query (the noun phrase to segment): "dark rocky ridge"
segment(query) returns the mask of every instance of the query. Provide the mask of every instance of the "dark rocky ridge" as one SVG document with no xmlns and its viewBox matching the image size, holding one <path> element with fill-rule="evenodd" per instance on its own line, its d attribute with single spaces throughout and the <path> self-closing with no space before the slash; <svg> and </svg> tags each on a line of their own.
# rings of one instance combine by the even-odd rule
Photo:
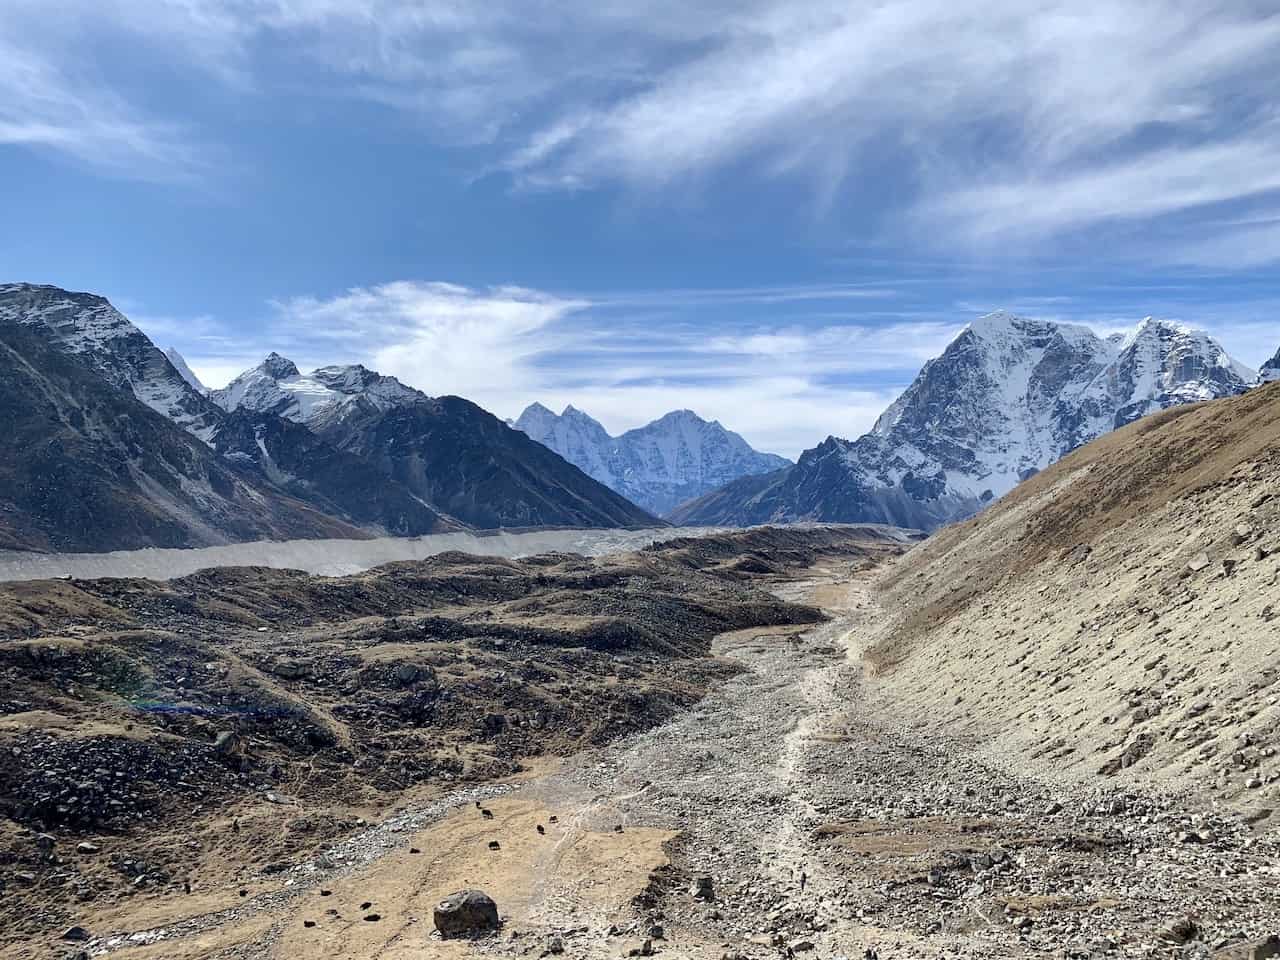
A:
<svg viewBox="0 0 1280 960">
<path fill-rule="evenodd" d="M 654 517 L 593 479 L 549 449 L 462 397 L 423 398 L 379 412 L 354 408 L 344 419 L 318 426 L 321 437 L 344 450 L 365 457 L 387 475 L 446 514 L 478 528 L 552 526 L 570 526 L 630 528 L 661 525 Z"/>
<path fill-rule="evenodd" d="M 329 445 L 304 426 L 274 415 L 241 410 L 225 415 L 214 436 L 214 447 L 221 457 L 251 466 L 276 486 L 323 511 L 361 525 L 373 526 L 395 536 L 418 536 L 457 528 L 404 486 L 384 475 L 367 459 Z"/>
<path fill-rule="evenodd" d="M 365 532 L 262 485 L 253 475 L 220 458 L 201 441 L 100 376 L 77 355 L 64 353 L 35 326 L 0 325 L 0 414 L 9 429 L 0 463 L 0 545 L 7 549 L 98 551 L 153 546 L 188 546 L 248 539 L 308 537 L 362 537 Z"/>
</svg>

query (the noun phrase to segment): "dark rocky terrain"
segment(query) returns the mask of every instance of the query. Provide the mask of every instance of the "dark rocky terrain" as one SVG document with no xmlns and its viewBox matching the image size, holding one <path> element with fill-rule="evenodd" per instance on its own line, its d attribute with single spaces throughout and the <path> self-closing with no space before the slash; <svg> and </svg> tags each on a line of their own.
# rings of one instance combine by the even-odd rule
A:
<svg viewBox="0 0 1280 960">
<path fill-rule="evenodd" d="M 358 829 L 361 820 L 409 796 L 514 775 L 535 757 L 573 753 L 666 722 L 741 668 L 711 654 L 711 638 L 728 630 L 820 622 L 824 615 L 812 605 L 781 600 L 755 585 L 783 580 L 823 556 L 860 568 L 902 551 L 902 537 L 862 528 L 817 532 L 760 530 L 669 544 L 601 560 L 554 554 L 517 562 L 453 554 L 337 579 L 255 567 L 211 570 L 164 583 L 142 580 L 40 581 L 0 586 L 0 925 L 11 953 L 29 938 L 55 933 L 103 906 L 151 901 L 280 871 L 301 854 Z"/>
<path fill-rule="evenodd" d="M 78 356 L 66 354 L 34 327 L 0 325 L 0 412 L 8 430 L 0 462 L 0 548 L 93 551 L 151 546 L 181 546 L 238 539 L 365 536 L 365 531 L 265 485 L 254 475 L 219 457 L 199 439 L 94 372 Z"/>
<path fill-rule="evenodd" d="M 635 527 L 659 524 L 652 515 L 590 477 L 546 447 L 462 397 L 423 398 L 382 411 L 353 411 L 351 416 L 318 426 L 320 436 L 340 449 L 365 457 L 386 475 L 447 514 L 477 528 L 550 526 Z"/>
<path fill-rule="evenodd" d="M 221 457 L 252 468 L 278 487 L 323 512 L 397 536 L 418 536 L 460 528 L 458 524 L 445 518 L 406 487 L 381 473 L 369 459 L 344 451 L 320 439 L 305 426 L 272 414 L 240 410 L 223 416 L 213 437 L 214 448 Z"/>
</svg>

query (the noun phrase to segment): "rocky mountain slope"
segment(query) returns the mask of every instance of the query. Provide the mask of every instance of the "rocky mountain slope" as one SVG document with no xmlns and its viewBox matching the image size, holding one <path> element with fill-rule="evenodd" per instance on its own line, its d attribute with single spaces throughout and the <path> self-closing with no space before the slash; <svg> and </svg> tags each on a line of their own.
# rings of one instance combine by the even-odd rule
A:
<svg viewBox="0 0 1280 960">
<path fill-rule="evenodd" d="M 13 549 L 96 551 L 155 546 L 192 546 L 253 539 L 365 536 L 364 532 L 261 482 L 261 478 L 216 455 L 205 443 L 98 374 L 92 356 L 79 351 L 67 352 L 35 325 L 0 323 L 0 412 L 9 434 L 0 460 L 0 548 Z"/>
<path fill-rule="evenodd" d="M 18 549 L 99 551 L 154 546 L 201 546 L 258 539 L 428 534 L 472 525 L 485 528 L 539 526 L 650 527 L 656 520 L 526 437 L 466 401 L 437 400 L 359 366 L 328 367 L 304 377 L 278 354 L 210 396 L 179 354 L 164 353 L 102 297 L 31 284 L 0 285 L 0 334 L 13 375 L 3 386 L 16 435 L 51 440 L 32 450 L 10 443 L 0 465 L 13 479 L 1 546 Z M 171 421 L 173 431 L 137 415 L 140 405 Z"/>
<path fill-rule="evenodd" d="M 707 422 L 689 410 L 674 411 L 646 425 L 612 438 L 601 424 L 570 405 L 558 416 L 537 402 L 527 407 L 513 425 L 568 460 L 602 483 L 654 514 L 664 515 L 679 505 L 742 477 L 767 473 L 791 465 L 785 458 L 755 451 L 741 436 L 723 427 L 718 421 Z"/>
<path fill-rule="evenodd" d="M 1256 383 L 1260 385 L 1266 383 L 1272 382 L 1280 379 L 1280 350 L 1278 350 L 1275 356 L 1263 364 L 1259 371 Z"/>
<path fill-rule="evenodd" d="M 1163 787 L 1184 785 L 1249 807 L 1280 806 L 1280 391 L 1275 382 L 1237 397 L 1163 411 L 1094 441 L 1022 485 L 980 516 L 942 531 L 911 553 L 886 584 L 890 598 L 886 632 L 869 653 L 886 702 L 911 706 L 905 721 L 973 739 L 985 754 L 1061 776 L 1101 782 L 1145 780 Z"/>
<path fill-rule="evenodd" d="M 358 365 L 321 368 L 303 376 L 290 360 L 273 353 L 261 364 L 210 396 L 226 409 L 277 415 L 301 424 L 330 445 L 372 463 L 378 471 L 442 513 L 477 528 L 545 526 L 633 527 L 654 525 L 656 519 L 552 452 L 469 401 L 455 397 L 433 398 Z"/>
<path fill-rule="evenodd" d="M 395 536 L 417 536 L 457 529 L 459 525 L 445 518 L 408 488 L 381 473 L 370 460 L 340 449 L 320 439 L 305 426 L 275 415 L 239 410 L 225 417 L 213 437 L 214 448 L 222 458 L 253 468 L 275 486 L 322 511 Z"/>
<path fill-rule="evenodd" d="M 1241 393 L 1254 378 L 1254 372 L 1234 361 L 1207 334 L 1178 324 L 1148 318 L 1127 335 L 1102 338 L 1083 326 L 1027 319 L 997 312 L 971 323 L 937 359 L 928 362 L 911 386 L 883 413 L 869 433 L 853 442 L 833 437 L 802 455 L 794 467 L 763 479 L 742 480 L 673 511 L 671 521 L 686 524 L 746 524 L 795 520 L 874 521 L 930 529 L 972 514 L 1083 443 L 1152 412 L 1175 405 Z"/>
<path fill-rule="evenodd" d="M 203 395 L 207 395 L 209 391 L 200 380 L 193 370 L 189 366 L 182 355 L 174 348 L 170 347 L 164 350 L 164 355 L 184 380 L 197 392 Z"/>
<path fill-rule="evenodd" d="M 205 441 L 211 436 L 220 417 L 218 408 L 202 395 L 152 342 L 105 299 L 94 294 L 69 292 L 53 286 L 28 284 L 0 284 L 0 329 L 10 326 L 28 326 L 37 330 L 61 351 L 76 357 L 112 385 L 129 391 L 135 398 Z"/>
</svg>

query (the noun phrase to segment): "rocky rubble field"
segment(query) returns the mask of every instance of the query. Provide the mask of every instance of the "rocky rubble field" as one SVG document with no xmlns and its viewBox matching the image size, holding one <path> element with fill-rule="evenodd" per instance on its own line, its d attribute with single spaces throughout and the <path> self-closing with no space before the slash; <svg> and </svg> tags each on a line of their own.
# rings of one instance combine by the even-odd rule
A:
<svg viewBox="0 0 1280 960">
<path fill-rule="evenodd" d="M 1054 957 L 1075 960 L 1138 957 L 1266 958 L 1280 955 L 1280 833 L 1256 816 L 1205 804 L 1193 795 L 1117 788 L 1102 780 L 1065 785 L 1012 775 L 975 758 L 972 741 L 911 733 L 876 708 L 876 681 L 864 675 L 856 657 L 883 613 L 856 584 L 832 621 L 805 633 L 724 638 L 718 648 L 748 669 L 677 720 L 608 750 L 585 754 L 539 788 L 550 809 L 575 809 L 595 831 L 671 828 L 670 863 L 657 871 L 627 918 L 591 913 L 578 899 L 588 887 L 569 880 L 554 892 L 538 919 L 494 953 L 537 957 L 556 944 L 572 957 L 641 955 L 724 958 Z"/>
<path fill-rule="evenodd" d="M 393 805 L 516 775 L 536 757 L 572 754 L 666 722 L 742 668 L 710 651 L 715 635 L 749 627 L 817 623 L 825 617 L 814 605 L 778 599 L 752 582 L 776 580 L 826 554 L 858 567 L 902 551 L 904 537 L 861 528 L 815 532 L 758 531 L 672 542 L 603 560 L 552 554 L 519 561 L 448 554 L 337 579 L 259 568 L 208 570 L 166 583 L 142 580 L 42 581 L 0 587 L 0 929 L 11 950 L 72 929 L 81 915 L 104 906 L 186 896 L 242 878 L 270 876 L 384 816 Z"/>
</svg>

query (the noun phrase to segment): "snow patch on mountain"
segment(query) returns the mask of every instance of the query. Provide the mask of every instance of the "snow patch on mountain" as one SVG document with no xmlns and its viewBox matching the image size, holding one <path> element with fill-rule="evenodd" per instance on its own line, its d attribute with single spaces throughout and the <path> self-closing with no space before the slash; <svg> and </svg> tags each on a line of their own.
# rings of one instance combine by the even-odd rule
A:
<svg viewBox="0 0 1280 960">
<path fill-rule="evenodd" d="M 533 403 L 512 425 L 556 452 L 595 479 L 658 516 L 672 511 L 677 505 L 744 476 L 766 473 L 790 465 L 790 461 L 775 455 L 757 452 L 739 435 L 723 427 L 718 421 L 707 421 L 688 410 L 672 411 L 656 421 L 614 437 L 596 420 L 570 405 L 558 416 L 540 403 Z"/>
<path fill-rule="evenodd" d="M 151 341 L 103 297 L 85 293 L 74 293 L 50 286 L 20 283 L 0 285 L 0 323 L 17 323 L 42 327 L 57 348 L 87 360 L 92 368 L 114 386 L 128 388 L 137 399 L 208 443 L 217 425 L 220 414 Z"/>
<path fill-rule="evenodd" d="M 170 347 L 164 351 L 164 355 L 187 383 L 201 395 L 207 395 L 209 391 L 186 362 L 182 355 L 174 348 Z"/>
<path fill-rule="evenodd" d="M 258 366 L 241 374 L 225 387 L 210 393 L 211 399 L 227 412 L 242 409 L 275 414 L 294 421 L 316 426 L 344 417 L 355 407 L 384 411 L 400 404 L 428 399 L 421 392 L 405 386 L 393 377 L 383 376 L 360 365 L 333 366 L 321 367 L 304 376 L 292 361 L 274 352 Z"/>
</svg>

